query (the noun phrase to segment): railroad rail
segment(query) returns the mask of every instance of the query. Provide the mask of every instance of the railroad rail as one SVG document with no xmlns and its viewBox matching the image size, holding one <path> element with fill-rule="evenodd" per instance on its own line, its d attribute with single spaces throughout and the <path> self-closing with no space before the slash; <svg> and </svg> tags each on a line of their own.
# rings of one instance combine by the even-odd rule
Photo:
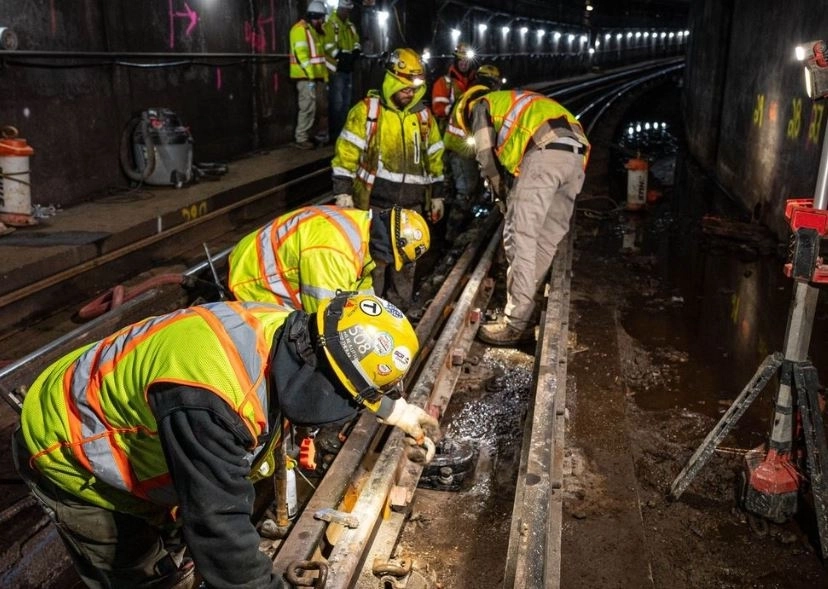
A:
<svg viewBox="0 0 828 589">
<path fill-rule="evenodd" d="M 422 466 L 408 459 L 402 433 L 379 424 L 367 413 L 356 420 L 336 456 L 284 536 L 273 543 L 274 571 L 300 585 L 326 587 L 404 587 L 411 568 L 392 559 L 397 541 L 406 522 Z M 559 587 L 569 293 L 574 237 L 571 232 L 560 246 L 552 268 L 535 356 L 534 385 L 526 417 L 508 550 L 505 556 L 504 587 Z M 444 416 L 461 368 L 455 359 L 462 358 L 470 346 L 493 289 L 489 274 L 500 240 L 500 217 L 496 210 L 480 223 L 478 237 L 464 249 L 416 326 L 422 351 L 409 375 L 408 401 L 427 408 L 439 417 Z M 0 391 L 13 407 L 25 392 L 25 387 L 49 362 L 83 342 L 91 341 L 141 317 L 192 303 L 199 295 L 191 287 L 210 285 L 207 261 L 181 272 L 182 283 L 160 284 L 25 355 L 0 370 Z M 553 93 L 572 96 L 572 102 L 562 99 L 576 113 L 590 119 L 589 125 L 624 91 L 658 76 L 673 73 L 678 66 L 673 62 L 657 64 L 606 81 L 598 77 L 580 82 L 574 89 L 556 88 Z M 314 194 L 314 203 L 329 200 L 319 169 L 270 189 L 256 192 L 229 206 L 256 209 L 278 191 L 287 209 L 306 203 L 284 196 L 289 193 Z M 61 277 L 75 282 L 92 271 L 152 247 L 164 247 L 160 236 L 82 266 L 78 276 L 51 277 L 14 296 L 16 304 L 28 297 L 28 305 L 36 306 L 41 298 L 52 296 L 61 288 Z M 5 526 L 27 515 L 32 526 L 39 527 L 37 542 L 48 550 L 58 542 L 56 533 L 47 526 L 30 499 L 23 494 L 15 502 L 3 505 L 0 521 Z M 204 218 L 202 226 L 183 227 L 170 237 L 180 241 L 185 232 L 201 243 L 209 223 L 223 224 L 227 211 L 217 209 Z M 23 561 L 0 572 L 0 580 L 11 581 L 26 577 Z M 262 517 L 272 500 L 273 485 L 264 485 L 257 517 Z M 211 256 L 212 263 L 223 265 L 228 249 Z M 302 181 L 309 183 L 298 191 L 289 189 Z M 377 561 L 387 563 L 377 571 L 372 564 Z"/>
</svg>

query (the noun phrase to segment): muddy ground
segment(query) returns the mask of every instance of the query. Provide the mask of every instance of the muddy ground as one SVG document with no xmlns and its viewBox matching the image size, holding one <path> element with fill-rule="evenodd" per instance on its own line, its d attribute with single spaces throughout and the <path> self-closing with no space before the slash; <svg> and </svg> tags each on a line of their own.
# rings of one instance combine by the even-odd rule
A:
<svg viewBox="0 0 828 589">
<path fill-rule="evenodd" d="M 737 501 L 744 452 L 766 440 L 774 390 L 764 392 L 677 502 L 667 501 L 669 485 L 768 353 L 781 347 L 790 289 L 779 276 L 779 244 L 751 226 L 749 239 L 722 239 L 703 230 L 703 215 L 712 213 L 738 225 L 746 220 L 702 194 L 682 194 L 656 182 L 661 199 L 636 214 L 612 209 L 613 185 L 619 174 L 611 148 L 614 130 L 632 116 L 629 109 L 592 139 L 596 149 L 574 223 L 576 236 L 572 283 L 567 394 L 568 419 L 561 580 L 564 589 L 693 588 L 734 588 L 791 589 L 828 587 L 828 575 L 820 560 L 813 513 L 804 501 L 795 520 L 781 525 L 751 522 Z M 444 423 L 447 435 L 474 441 L 480 451 L 476 474 L 459 492 L 419 491 L 397 552 L 428 566 L 441 588 L 496 588 L 502 585 L 523 420 L 531 376 L 533 345 L 518 350 L 485 348 L 478 342 L 470 355 L 482 361 L 467 367 Z M 680 127 L 674 105 L 680 103 L 674 89 L 662 89 L 644 101 L 649 109 Z M 493 306 L 503 303 L 503 264 L 501 260 Z M 814 334 L 824 333 L 827 312 L 820 312 Z"/>
</svg>

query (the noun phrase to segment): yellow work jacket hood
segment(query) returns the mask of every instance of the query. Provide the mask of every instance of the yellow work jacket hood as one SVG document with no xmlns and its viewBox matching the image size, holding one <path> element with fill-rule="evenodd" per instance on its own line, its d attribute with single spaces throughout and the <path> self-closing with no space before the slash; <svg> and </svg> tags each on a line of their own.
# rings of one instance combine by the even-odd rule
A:
<svg viewBox="0 0 828 589">
<path fill-rule="evenodd" d="M 412 101 L 403 109 L 398 108 L 391 99 L 394 94 L 409 85 L 388 72 L 384 79 L 381 92 L 370 90 L 366 98 L 352 108 L 337 142 L 332 163 L 334 186 L 334 192 L 352 194 L 357 208 L 367 209 L 369 205 L 386 208 L 396 205 L 404 207 L 429 209 L 432 191 L 443 184 L 443 142 L 435 119 L 428 108 L 421 102 L 426 92 L 425 84 L 416 89 Z"/>
</svg>

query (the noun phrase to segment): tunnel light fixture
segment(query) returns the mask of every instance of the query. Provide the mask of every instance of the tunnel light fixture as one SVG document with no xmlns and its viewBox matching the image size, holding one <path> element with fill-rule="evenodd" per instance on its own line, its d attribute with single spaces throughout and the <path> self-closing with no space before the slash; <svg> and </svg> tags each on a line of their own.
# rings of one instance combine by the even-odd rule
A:
<svg viewBox="0 0 828 589">
<path fill-rule="evenodd" d="M 591 4 L 587 4 L 586 7 L 586 11 L 589 12 L 593 11 L 594 9 L 594 8 Z"/>
<path fill-rule="evenodd" d="M 452 28 L 450 32 L 451 39 L 453 45 L 456 45 L 458 41 L 461 34 L 461 33 L 460 29 Z"/>
<path fill-rule="evenodd" d="M 426 48 L 423 51 L 422 56 L 422 60 L 424 63 L 428 63 L 428 62 L 431 57 L 430 49 Z"/>
<path fill-rule="evenodd" d="M 664 39 L 666 36 L 666 32 L 661 32 L 660 34 L 660 38 Z"/>
<path fill-rule="evenodd" d="M 823 42 L 819 40 L 815 40 L 799 44 L 795 48 L 795 56 L 798 61 L 804 61 L 813 57 L 818 45 Z"/>
<path fill-rule="evenodd" d="M 561 38 L 562 34 L 558 31 L 555 31 L 553 35 L 553 39 L 557 42 Z"/>
<path fill-rule="evenodd" d="M 507 36 L 510 31 L 510 28 L 507 26 L 502 26 L 501 29 L 501 33 L 504 37 Z"/>
<path fill-rule="evenodd" d="M 520 31 L 521 35 L 526 35 L 529 29 L 525 26 L 524 26 L 520 28 Z"/>
<path fill-rule="evenodd" d="M 801 44 L 796 47 L 795 54 L 798 60 L 805 64 L 804 71 L 806 92 L 809 98 L 815 100 L 828 97 L 828 43 L 818 40 Z"/>
<path fill-rule="evenodd" d="M 616 35 L 616 39 L 619 41 L 622 40 L 623 36 L 621 33 L 617 33 Z"/>
<path fill-rule="evenodd" d="M 580 37 L 580 41 L 581 43 L 585 43 L 588 41 L 588 37 L 585 35 L 581 35 Z"/>
<path fill-rule="evenodd" d="M 486 31 L 488 29 L 488 25 L 485 23 L 481 23 L 479 24 L 478 25 L 478 30 L 481 35 L 483 35 Z"/>
<path fill-rule="evenodd" d="M 575 39 L 575 35 L 570 33 L 570 34 L 567 35 L 567 40 L 570 44 Z"/>
<path fill-rule="evenodd" d="M 386 27 L 389 16 L 389 12 L 385 10 L 381 10 L 377 12 L 377 18 L 378 22 L 381 27 Z"/>
<path fill-rule="evenodd" d="M 588 50 L 589 56 L 594 55 L 595 51 L 595 49 L 594 47 L 590 47 Z"/>
<path fill-rule="evenodd" d="M 651 34 L 647 31 L 646 30 L 643 34 L 644 39 L 647 39 L 650 35 Z"/>
<path fill-rule="evenodd" d="M 536 34 L 538 38 L 538 40 L 542 39 L 546 32 L 544 29 L 538 29 L 536 32 Z"/>
</svg>

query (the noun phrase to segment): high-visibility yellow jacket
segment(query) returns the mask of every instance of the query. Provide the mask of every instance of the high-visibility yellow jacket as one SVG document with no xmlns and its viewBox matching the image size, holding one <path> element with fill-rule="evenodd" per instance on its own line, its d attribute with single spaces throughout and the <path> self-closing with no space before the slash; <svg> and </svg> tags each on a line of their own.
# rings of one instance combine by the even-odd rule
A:
<svg viewBox="0 0 828 589">
<path fill-rule="evenodd" d="M 539 132 L 543 132 L 544 140 L 549 142 L 561 137 L 566 137 L 577 140 L 586 147 L 583 159 L 585 167 L 588 159 L 590 144 L 582 127 L 574 115 L 556 101 L 534 92 L 522 90 L 505 90 L 487 93 L 475 100 L 472 107 L 474 120 L 474 133 L 476 138 L 481 130 L 476 123 L 485 117 L 478 117 L 477 109 L 482 106 L 488 110 L 488 116 L 495 136 L 493 146 L 495 155 L 505 169 L 515 176 L 519 175 L 521 161 L 525 152 L 531 141 L 537 141 Z M 481 161 L 484 173 L 487 172 L 485 163 Z M 482 155 L 478 144 L 478 160 Z M 549 128 L 548 133 L 542 130 Z"/>
<path fill-rule="evenodd" d="M 412 101 L 402 111 L 393 103 L 392 96 L 406 86 L 390 74 L 385 74 L 381 93 L 371 89 L 366 98 L 358 103 L 350 110 L 344 127 L 336 143 L 334 157 L 332 161 L 334 193 L 352 194 L 356 207 L 366 210 L 369 205 L 386 208 L 397 205 L 407 208 L 423 207 L 430 211 L 430 198 L 439 195 L 443 180 L 443 142 L 435 119 L 430 110 L 421 102 L 426 90 L 424 85 L 417 88 Z"/>
<path fill-rule="evenodd" d="M 270 223 L 240 240 L 229 256 L 229 287 L 237 300 L 273 302 L 310 313 L 315 312 L 322 300 L 332 298 L 339 290 L 373 293 L 371 272 L 376 265 L 369 252 L 369 243 L 372 213 L 368 211 L 330 206 L 314 206 L 301 208 L 280 216 Z"/>
<path fill-rule="evenodd" d="M 343 21 L 335 10 L 324 24 L 324 49 L 329 69 L 333 71 L 337 71 L 337 64 L 340 57 L 345 54 L 351 54 L 362 49 L 359 41 L 359 37 L 354 24 L 348 19 Z"/>
<path fill-rule="evenodd" d="M 133 324 L 100 341 L 84 346 L 56 361 L 37 378 L 26 395 L 21 416 L 21 428 L 35 468 L 71 494 L 106 509 L 124 509 L 118 502 L 119 494 L 156 505 L 174 505 L 176 498 L 157 432 L 157 422 L 147 400 L 147 389 L 158 383 L 192 386 L 211 391 L 236 412 L 254 440 L 268 433 L 268 361 L 274 334 L 292 311 L 272 304 L 229 302 L 187 308 Z M 255 448 L 249 448 L 251 460 Z"/>
<path fill-rule="evenodd" d="M 297 22 L 290 30 L 289 36 L 290 46 L 290 79 L 304 79 L 322 81 L 328 81 L 328 69 L 323 49 L 323 38 L 310 23 L 302 19 Z"/>
</svg>

